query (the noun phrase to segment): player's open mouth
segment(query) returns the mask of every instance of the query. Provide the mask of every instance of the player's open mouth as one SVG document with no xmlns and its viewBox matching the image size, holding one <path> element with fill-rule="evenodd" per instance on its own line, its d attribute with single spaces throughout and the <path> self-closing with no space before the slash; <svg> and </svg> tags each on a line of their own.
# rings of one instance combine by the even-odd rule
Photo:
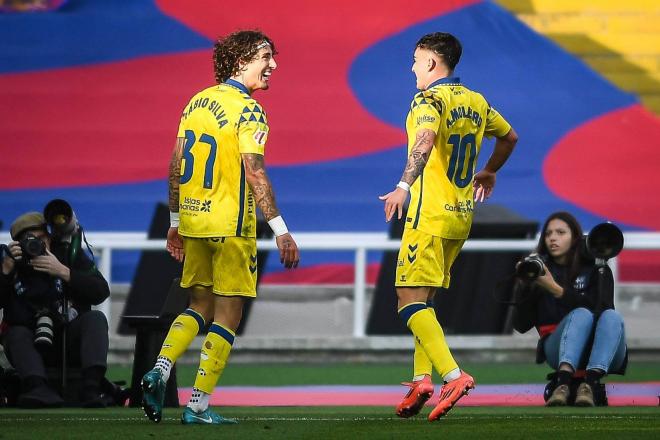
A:
<svg viewBox="0 0 660 440">
<path fill-rule="evenodd" d="M 272 73 L 273 72 L 269 71 L 263 73 L 262 76 L 265 82 L 269 80 Z"/>
</svg>

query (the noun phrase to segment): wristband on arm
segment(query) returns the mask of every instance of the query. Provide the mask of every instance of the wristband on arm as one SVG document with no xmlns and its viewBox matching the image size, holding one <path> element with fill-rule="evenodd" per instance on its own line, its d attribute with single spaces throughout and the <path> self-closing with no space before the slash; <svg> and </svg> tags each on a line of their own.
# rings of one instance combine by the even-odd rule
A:
<svg viewBox="0 0 660 440">
<path fill-rule="evenodd" d="M 402 189 L 406 191 L 406 192 L 410 192 L 410 185 L 405 182 L 401 181 L 395 186 Z"/>
<path fill-rule="evenodd" d="M 179 224 L 179 213 L 177 212 L 170 212 L 170 227 L 174 228 L 178 228 Z"/>
<path fill-rule="evenodd" d="M 282 217 L 278 216 L 268 221 L 268 223 L 276 237 L 289 233 L 287 227 Z"/>
</svg>

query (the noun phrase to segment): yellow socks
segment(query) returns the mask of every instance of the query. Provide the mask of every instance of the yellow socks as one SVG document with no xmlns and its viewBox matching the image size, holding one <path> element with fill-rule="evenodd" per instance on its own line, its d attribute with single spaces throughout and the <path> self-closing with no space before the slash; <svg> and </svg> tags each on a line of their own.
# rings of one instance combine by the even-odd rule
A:
<svg viewBox="0 0 660 440">
<path fill-rule="evenodd" d="M 406 305 L 399 310 L 399 316 L 411 330 L 414 336 L 437 372 L 443 377 L 448 373 L 458 367 L 450 352 L 445 340 L 443 331 L 436 318 L 434 313 L 428 310 L 426 303 L 421 302 L 417 302 Z"/>
<path fill-rule="evenodd" d="M 164 341 L 157 359 L 156 367 L 162 371 L 164 376 L 164 380 L 167 381 L 171 367 L 181 355 L 188 347 L 194 338 L 205 325 L 203 317 L 194 310 L 189 308 L 182 313 L 174 320 Z"/>
<path fill-rule="evenodd" d="M 426 375 L 432 375 L 432 363 L 416 336 L 413 336 L 414 342 L 414 349 L 413 380 L 419 380 Z M 433 305 L 433 301 L 427 301 L 426 305 L 429 312 L 437 319 Z"/>
<path fill-rule="evenodd" d="M 214 388 L 225 367 L 234 341 L 235 333 L 217 322 L 213 322 L 203 343 L 200 359 L 200 363 L 195 382 L 194 388 L 208 394 L 212 394 Z"/>
</svg>

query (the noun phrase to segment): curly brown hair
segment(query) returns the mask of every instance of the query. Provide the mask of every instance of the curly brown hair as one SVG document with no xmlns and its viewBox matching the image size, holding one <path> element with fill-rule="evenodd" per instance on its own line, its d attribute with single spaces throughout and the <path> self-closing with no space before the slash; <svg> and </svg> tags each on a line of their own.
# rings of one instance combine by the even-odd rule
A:
<svg viewBox="0 0 660 440">
<path fill-rule="evenodd" d="M 241 63 L 246 63 L 252 60 L 260 49 L 260 45 L 265 42 L 269 44 L 274 54 L 276 54 L 274 43 L 271 39 L 259 30 L 241 30 L 228 35 L 228 36 L 218 38 L 214 46 L 213 57 L 215 76 L 217 83 L 221 83 L 238 74 Z"/>
</svg>

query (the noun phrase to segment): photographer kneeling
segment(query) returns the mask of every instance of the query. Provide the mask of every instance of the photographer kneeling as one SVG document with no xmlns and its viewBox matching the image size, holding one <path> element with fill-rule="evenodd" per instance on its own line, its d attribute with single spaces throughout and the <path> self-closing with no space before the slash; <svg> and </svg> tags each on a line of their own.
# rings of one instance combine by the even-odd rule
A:
<svg viewBox="0 0 660 440">
<path fill-rule="evenodd" d="M 537 352 L 537 363 L 547 362 L 556 372 L 556 387 L 546 402 L 546 406 L 562 406 L 574 401 L 576 406 L 594 406 L 594 390 L 600 383 L 600 379 L 608 373 L 623 373 L 627 362 L 627 353 L 623 318 L 613 307 L 613 278 L 611 270 L 604 263 L 598 267 L 595 260 L 584 251 L 582 227 L 570 213 L 557 212 L 550 215 L 543 227 L 537 248 L 537 254 L 526 258 L 517 267 L 518 278 L 514 291 L 515 304 L 514 315 L 514 328 L 521 334 L 536 326 L 540 336 Z M 575 396 L 571 395 L 570 383 L 575 371 L 586 369 L 586 380 L 579 385 Z"/>
<path fill-rule="evenodd" d="M 18 406 L 31 408 L 60 406 L 64 400 L 47 384 L 46 365 L 62 368 L 61 336 L 66 332 L 66 360 L 81 366 L 82 384 L 80 399 L 84 407 L 103 407 L 112 402 L 101 388 L 107 365 L 108 339 L 108 324 L 103 312 L 91 310 L 91 306 L 99 304 L 109 297 L 108 284 L 89 257 L 81 250 L 79 233 L 62 240 L 55 240 L 49 235 L 46 220 L 38 211 L 20 215 L 10 228 L 12 241 L 2 251 L 2 273 L 0 277 L 0 307 L 4 308 L 2 342 L 8 357 L 21 379 L 21 393 L 18 399 Z"/>
</svg>

